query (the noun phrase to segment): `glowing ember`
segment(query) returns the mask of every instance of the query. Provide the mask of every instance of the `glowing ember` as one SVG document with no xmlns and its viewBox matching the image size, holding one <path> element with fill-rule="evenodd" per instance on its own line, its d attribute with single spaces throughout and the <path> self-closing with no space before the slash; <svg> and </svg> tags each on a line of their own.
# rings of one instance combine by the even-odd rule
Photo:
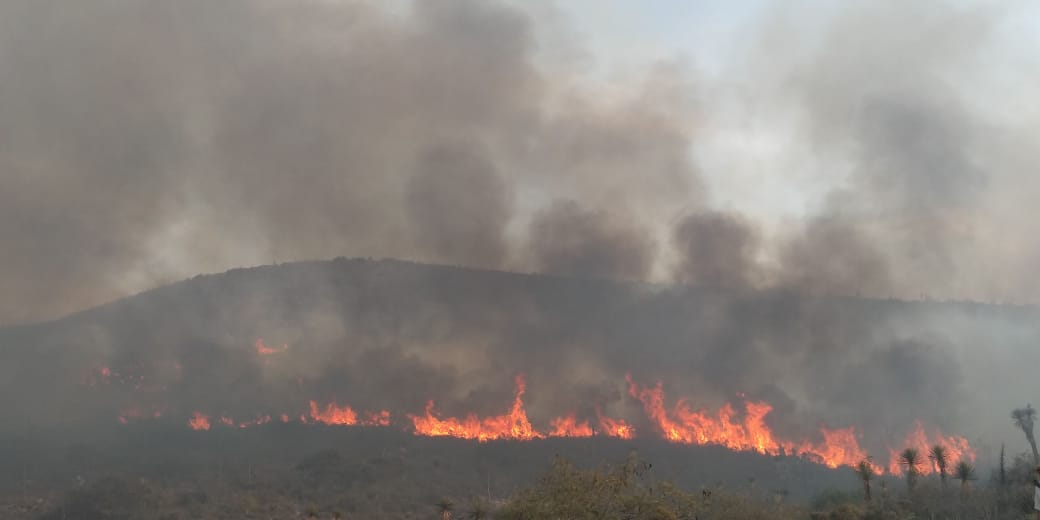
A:
<svg viewBox="0 0 1040 520">
<path fill-rule="evenodd" d="M 572 413 L 571 415 L 557 418 L 551 421 L 552 430 L 549 435 L 553 437 L 589 437 L 593 436 L 593 430 L 587 421 L 579 422 Z"/>
<path fill-rule="evenodd" d="M 265 345 L 262 339 L 257 339 L 255 343 L 255 347 L 257 354 L 263 356 L 267 356 L 287 352 L 288 350 L 288 345 L 286 344 L 279 348 L 275 348 L 269 347 Z"/>
<path fill-rule="evenodd" d="M 120 423 L 127 424 L 132 420 L 152 418 L 153 419 L 157 419 L 162 417 L 162 412 L 157 409 L 150 411 L 148 411 L 139 407 L 130 407 L 132 408 L 125 409 L 117 418 Z"/>
<path fill-rule="evenodd" d="M 200 431 L 208 431 L 211 427 L 209 417 L 199 412 L 195 412 L 189 420 L 189 425 L 193 430 Z"/>
<path fill-rule="evenodd" d="M 441 436 L 451 436 L 466 439 L 475 439 L 481 442 L 498 439 L 528 440 L 546 437 L 542 434 L 535 431 L 527 417 L 523 404 L 522 397 L 525 391 L 525 384 L 522 376 L 516 376 L 516 392 L 513 406 L 509 414 L 480 419 L 473 413 L 462 419 L 452 418 L 440 419 L 434 415 L 434 404 L 432 400 L 427 403 L 425 416 L 409 416 L 413 423 L 416 435 Z"/>
</svg>

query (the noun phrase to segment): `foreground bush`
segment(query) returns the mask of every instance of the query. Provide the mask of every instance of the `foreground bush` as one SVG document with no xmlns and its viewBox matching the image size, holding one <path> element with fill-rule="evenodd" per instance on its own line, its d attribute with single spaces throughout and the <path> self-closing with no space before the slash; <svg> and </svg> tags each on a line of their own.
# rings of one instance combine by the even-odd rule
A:
<svg viewBox="0 0 1040 520">
<path fill-rule="evenodd" d="M 804 510 L 786 505 L 779 499 L 770 503 L 733 496 L 719 490 L 704 490 L 694 493 L 683 491 L 668 482 L 653 482 L 650 465 L 632 456 L 623 466 L 598 470 L 581 470 L 561 458 L 556 459 L 548 473 L 536 486 L 517 495 L 499 511 L 497 518 L 505 520 L 571 520 L 626 519 L 634 520 L 727 519 L 740 520 L 806 518 L 808 513 Z"/>
</svg>

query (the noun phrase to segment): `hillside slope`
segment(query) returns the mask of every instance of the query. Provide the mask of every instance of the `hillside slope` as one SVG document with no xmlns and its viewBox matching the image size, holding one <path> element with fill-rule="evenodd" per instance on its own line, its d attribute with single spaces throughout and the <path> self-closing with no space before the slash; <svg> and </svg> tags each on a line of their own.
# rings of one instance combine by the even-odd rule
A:
<svg viewBox="0 0 1040 520">
<path fill-rule="evenodd" d="M 197 277 L 48 323 L 0 329 L 0 410 L 10 419 L 4 427 L 16 431 L 111 423 L 121 415 L 187 419 L 194 410 L 243 418 L 264 414 L 296 416 L 311 401 L 348 403 L 361 410 L 393 410 L 396 414 L 421 413 L 429 399 L 445 414 L 502 414 L 512 400 L 514 375 L 527 376 L 525 403 L 535 426 L 545 427 L 551 418 L 570 413 L 587 418 L 601 411 L 636 421 L 637 431 L 651 431 L 638 402 L 627 394 L 626 374 L 646 386 L 662 380 L 668 406 L 680 397 L 710 409 L 745 398 L 769 402 L 774 409 L 767 418 L 775 430 L 791 437 L 812 437 L 820 424 L 860 429 L 867 445 L 879 445 L 908 431 L 915 420 L 970 436 L 988 433 L 989 415 L 1004 416 L 1003 408 L 1030 398 L 1026 382 L 1016 383 L 1015 373 L 1040 364 L 1033 346 L 1040 341 L 1036 308 L 818 297 L 790 292 L 738 292 L 496 272 L 386 260 L 338 259 L 243 269 Z M 975 382 L 1005 373 L 1007 383 L 986 393 L 972 392 Z M 996 432 L 1008 429 L 1002 417 Z"/>
</svg>

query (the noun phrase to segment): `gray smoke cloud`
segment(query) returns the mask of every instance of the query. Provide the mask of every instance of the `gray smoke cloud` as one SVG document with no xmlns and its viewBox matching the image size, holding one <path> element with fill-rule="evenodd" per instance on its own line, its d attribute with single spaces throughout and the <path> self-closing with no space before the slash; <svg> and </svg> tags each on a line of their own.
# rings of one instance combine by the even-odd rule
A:
<svg viewBox="0 0 1040 520">
<path fill-rule="evenodd" d="M 741 216 L 716 212 L 707 212 L 687 216 L 675 227 L 674 238 L 675 246 L 681 255 L 681 262 L 675 269 L 674 278 L 682 283 L 733 288 L 745 288 L 755 285 L 757 272 L 761 269 L 756 266 L 759 241 L 757 230 Z"/>
<path fill-rule="evenodd" d="M 417 170 L 407 185 L 407 206 L 415 243 L 438 258 L 460 264 L 501 266 L 506 256 L 506 246 L 503 233 L 510 216 L 510 194 L 489 158 L 473 152 L 469 147 L 435 149 L 417 158 Z"/>
<path fill-rule="evenodd" d="M 533 20 L 521 10 L 489 1 L 418 2 L 400 13 L 366 2 L 198 2 L 110 1 L 58 8 L 47 2 L 4 0 L 0 5 L 4 25 L 0 71 L 5 80 L 0 96 L 5 124 L 2 185 L 3 293 L 23 296 L 0 301 L 0 322 L 15 323 L 51 317 L 192 274 L 235 266 L 344 255 L 394 256 L 485 267 L 528 267 L 507 228 L 536 212 L 547 195 L 579 199 L 592 210 L 622 203 L 658 216 L 698 195 L 698 181 L 688 153 L 688 123 L 674 116 L 673 105 L 684 98 L 683 66 L 656 66 L 634 86 L 622 85 L 619 99 L 599 102 L 598 89 L 539 69 Z M 515 216 L 511 205 L 515 195 L 526 214 Z"/>
<path fill-rule="evenodd" d="M 593 276 L 635 280 L 644 279 L 649 273 L 653 258 L 654 244 L 649 240 L 646 232 L 601 212 L 584 210 L 574 200 L 561 200 L 535 215 L 530 228 L 530 246 L 535 257 L 535 266 L 542 272 L 581 276 Z"/>
</svg>

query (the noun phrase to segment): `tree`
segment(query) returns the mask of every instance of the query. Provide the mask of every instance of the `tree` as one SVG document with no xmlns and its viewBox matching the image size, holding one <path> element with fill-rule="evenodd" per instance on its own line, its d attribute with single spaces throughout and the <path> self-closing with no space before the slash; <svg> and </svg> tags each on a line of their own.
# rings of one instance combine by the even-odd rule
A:
<svg viewBox="0 0 1040 520">
<path fill-rule="evenodd" d="M 856 467 L 856 473 L 862 481 L 864 486 L 865 500 L 869 502 L 872 498 L 871 493 L 871 482 L 874 477 L 874 470 L 873 465 L 869 457 L 867 457 L 859 462 Z"/>
<path fill-rule="evenodd" d="M 913 491 L 916 484 L 916 480 L 920 470 L 920 466 L 922 462 L 920 454 L 916 448 L 907 448 L 899 455 L 899 464 L 904 467 L 906 474 L 908 489 L 909 493 Z"/>
<path fill-rule="evenodd" d="M 949 455 L 946 449 L 941 445 L 937 444 L 930 449 L 928 457 L 933 463 L 936 469 L 939 473 L 942 487 L 945 488 L 947 474 L 947 470 L 949 466 Z"/>
<path fill-rule="evenodd" d="M 999 458 L 998 481 L 999 486 L 1002 491 L 1006 488 L 1007 481 L 1006 460 L 1006 454 L 1005 445 L 1003 442 L 1001 445 L 1001 449 Z"/>
<path fill-rule="evenodd" d="M 1038 452 L 1037 444 L 1034 434 L 1034 425 L 1036 421 L 1036 411 L 1029 403 L 1023 408 L 1019 408 L 1012 411 L 1011 416 L 1016 426 L 1023 431 L 1032 450 L 1034 458 L 1034 464 L 1040 465 L 1040 452 Z"/>
<path fill-rule="evenodd" d="M 446 498 L 442 498 L 436 505 L 439 514 L 442 520 L 451 520 L 452 516 L 452 512 L 454 508 L 454 503 L 450 500 Z"/>
</svg>

